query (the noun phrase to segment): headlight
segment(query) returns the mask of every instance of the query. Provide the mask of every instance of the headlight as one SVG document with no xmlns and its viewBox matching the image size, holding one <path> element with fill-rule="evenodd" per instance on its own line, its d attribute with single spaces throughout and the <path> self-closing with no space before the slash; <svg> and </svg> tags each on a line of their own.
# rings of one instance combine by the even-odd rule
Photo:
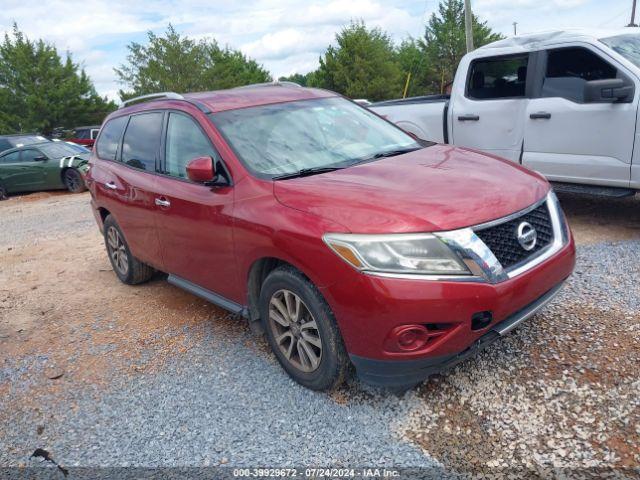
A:
<svg viewBox="0 0 640 480">
<path fill-rule="evenodd" d="M 470 275 L 471 273 L 462 261 L 450 248 L 434 235 L 428 234 L 401 234 L 379 235 L 349 234 L 326 234 L 323 238 L 326 244 L 345 261 L 359 270 L 385 273 L 435 275 Z"/>
</svg>

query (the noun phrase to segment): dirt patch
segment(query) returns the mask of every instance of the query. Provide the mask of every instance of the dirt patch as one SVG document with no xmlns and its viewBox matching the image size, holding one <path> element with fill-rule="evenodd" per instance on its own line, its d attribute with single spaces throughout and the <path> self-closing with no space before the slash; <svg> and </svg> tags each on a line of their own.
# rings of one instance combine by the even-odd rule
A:
<svg viewBox="0 0 640 480">
<path fill-rule="evenodd" d="M 13 203 L 24 203 L 35 202 L 47 199 L 67 196 L 70 193 L 65 190 L 57 190 L 55 191 L 48 191 L 29 193 L 15 196 L 11 196 L 6 200 L 6 204 L 9 205 Z"/>
<path fill-rule="evenodd" d="M 14 397 L 14 401 L 22 403 L 42 394 L 51 394 L 83 384 L 107 386 L 114 375 L 133 375 L 158 371 L 171 356 L 187 354 L 192 347 L 202 341 L 202 337 L 213 332 L 220 337 L 237 335 L 246 327 L 244 322 L 213 305 L 170 285 L 159 275 L 147 284 L 134 287 L 123 285 L 118 281 L 109 264 L 100 235 L 96 229 L 90 233 L 51 241 L 41 241 L 34 245 L 16 246 L 0 251 L 0 349 L 5 365 L 35 364 L 32 370 L 17 369 L 5 385 L 0 382 L 0 391 L 12 383 L 29 384 L 33 387 Z M 5 406 L 5 414 L 12 410 Z"/>
<path fill-rule="evenodd" d="M 616 199 L 564 194 L 559 194 L 560 201 L 567 217 L 577 244 L 588 244 L 635 239 L 640 238 L 640 196 Z"/>
</svg>

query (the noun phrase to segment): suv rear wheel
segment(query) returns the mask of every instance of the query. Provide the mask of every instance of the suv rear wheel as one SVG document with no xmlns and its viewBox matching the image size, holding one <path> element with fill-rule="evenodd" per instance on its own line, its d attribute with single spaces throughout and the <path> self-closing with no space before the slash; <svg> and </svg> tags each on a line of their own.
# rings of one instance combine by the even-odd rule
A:
<svg viewBox="0 0 640 480">
<path fill-rule="evenodd" d="M 270 273 L 264 281 L 260 296 L 260 313 L 267 335 L 268 341 L 279 362 L 291 377 L 303 386 L 316 390 L 329 390 L 341 384 L 345 379 L 349 365 L 349 360 L 335 319 L 328 305 L 316 287 L 298 271 L 291 267 L 281 267 Z"/>
<path fill-rule="evenodd" d="M 153 276 L 154 269 L 148 265 L 140 261 L 132 255 L 120 228 L 110 214 L 104 221 L 104 239 L 110 261 L 114 271 L 118 277 L 123 283 L 131 285 L 146 282 Z"/>
</svg>

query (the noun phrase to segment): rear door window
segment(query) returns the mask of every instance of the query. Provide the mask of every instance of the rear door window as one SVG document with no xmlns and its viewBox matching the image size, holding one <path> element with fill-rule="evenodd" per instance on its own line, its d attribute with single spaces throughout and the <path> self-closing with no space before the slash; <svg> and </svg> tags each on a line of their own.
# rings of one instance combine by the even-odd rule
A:
<svg viewBox="0 0 640 480">
<path fill-rule="evenodd" d="M 585 48 L 576 47 L 551 50 L 548 53 L 546 70 L 541 95 L 543 97 L 561 97 L 579 103 L 584 102 L 584 88 L 587 81 L 617 78 L 617 69 L 596 54 Z"/>
<path fill-rule="evenodd" d="M 467 97 L 473 99 L 484 100 L 525 97 L 528 60 L 528 55 L 519 55 L 521 56 L 499 57 L 487 58 L 476 60 L 472 63 L 467 83 Z"/>
<path fill-rule="evenodd" d="M 159 151 L 162 128 L 163 116 L 163 112 L 152 112 L 140 114 L 132 115 L 125 132 L 123 140 L 122 153 L 122 162 L 132 167 L 152 172 L 156 171 L 156 163 Z"/>
<path fill-rule="evenodd" d="M 0 158 L 0 163 L 7 163 L 5 164 L 11 163 L 15 163 L 19 162 L 20 152 L 21 151 L 16 151 L 7 154 L 1 157 Z"/>
<path fill-rule="evenodd" d="M 96 145 L 96 152 L 98 157 L 107 160 L 115 160 L 122 133 L 129 117 L 125 116 L 109 120 L 102 129 L 101 134 Z"/>
</svg>

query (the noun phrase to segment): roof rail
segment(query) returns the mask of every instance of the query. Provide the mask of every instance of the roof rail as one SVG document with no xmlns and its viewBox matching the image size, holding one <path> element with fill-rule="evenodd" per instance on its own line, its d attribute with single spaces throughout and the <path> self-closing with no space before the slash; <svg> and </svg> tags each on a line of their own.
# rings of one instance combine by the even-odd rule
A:
<svg viewBox="0 0 640 480">
<path fill-rule="evenodd" d="M 159 92 L 161 93 L 156 93 L 139 96 L 129 99 L 125 100 L 120 104 L 119 108 L 123 108 L 131 104 L 140 102 L 161 99 L 167 99 L 184 100 L 183 96 L 177 93 L 173 92 Z"/>
<path fill-rule="evenodd" d="M 302 86 L 296 82 L 286 81 L 282 81 L 274 80 L 276 81 L 252 84 L 236 87 L 233 89 L 255 88 L 264 87 L 281 86 L 285 86 L 302 88 Z"/>
</svg>

